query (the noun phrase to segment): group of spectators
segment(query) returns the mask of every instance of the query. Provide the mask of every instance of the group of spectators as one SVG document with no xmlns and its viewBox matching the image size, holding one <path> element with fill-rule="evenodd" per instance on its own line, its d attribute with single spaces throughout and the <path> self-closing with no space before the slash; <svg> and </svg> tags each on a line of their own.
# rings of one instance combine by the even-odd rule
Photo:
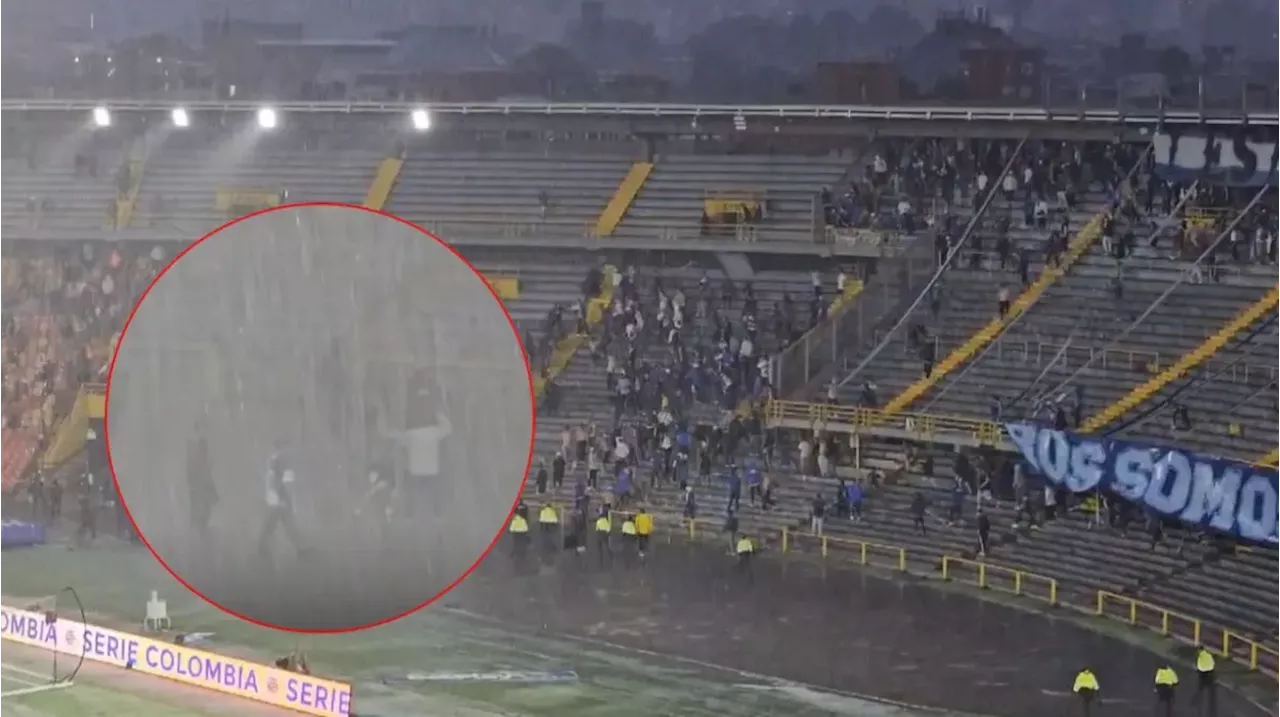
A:
<svg viewBox="0 0 1280 717">
<path fill-rule="evenodd" d="M 3 263 L 3 300 L 6 308 L 3 325 L 3 427 L 5 450 L 3 460 L 4 490 L 9 491 L 26 476 L 35 458 L 52 440 L 57 420 L 69 410 L 80 385 L 104 379 L 117 334 L 135 299 L 160 269 L 165 251 L 154 246 L 141 250 L 125 245 L 114 246 L 99 241 L 42 247 L 28 254 L 21 248 L 6 254 Z"/>
<path fill-rule="evenodd" d="M 759 411 L 761 400 L 771 396 L 774 357 L 820 321 L 849 278 L 841 273 L 834 283 L 815 270 L 806 289 L 759 290 L 753 282 L 711 278 L 705 273 L 695 280 L 649 275 L 632 266 L 615 274 L 609 302 L 595 331 L 578 321 L 576 330 L 585 333 L 591 362 L 603 371 L 610 413 L 564 428 L 560 450 L 537 464 L 532 481 L 539 492 L 573 483 L 575 504 L 585 515 L 633 505 L 663 483 L 677 488 L 683 515 L 695 519 L 704 509 L 699 500 L 702 490 L 723 487 L 728 497 L 720 513 L 733 540 L 737 539 L 737 515 L 744 492 L 749 502 L 767 510 L 775 501 L 768 473 L 773 466 L 773 447 Z M 589 509 L 591 496 L 599 496 L 599 505 Z M 551 335 L 565 335 L 567 327 Z"/>
</svg>

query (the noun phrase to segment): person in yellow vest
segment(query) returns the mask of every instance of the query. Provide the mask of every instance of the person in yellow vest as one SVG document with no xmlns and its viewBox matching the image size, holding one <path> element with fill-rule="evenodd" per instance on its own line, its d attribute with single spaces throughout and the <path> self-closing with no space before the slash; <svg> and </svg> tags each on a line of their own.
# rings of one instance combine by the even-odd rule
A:
<svg viewBox="0 0 1280 717">
<path fill-rule="evenodd" d="M 1156 670 L 1154 680 L 1157 703 L 1157 709 L 1167 717 L 1172 717 L 1174 700 L 1178 679 L 1176 672 L 1166 664 Z"/>
<path fill-rule="evenodd" d="M 508 530 L 512 538 L 512 556 L 517 561 L 522 561 L 527 550 L 530 537 L 529 534 L 529 524 L 527 519 L 523 515 L 516 513 L 510 521 Z"/>
<path fill-rule="evenodd" d="M 1086 668 L 1078 672 L 1074 681 L 1072 690 L 1080 701 L 1083 715 L 1087 717 L 1091 716 L 1093 703 L 1097 699 L 1100 688 L 1097 678 L 1090 669 Z"/>
<path fill-rule="evenodd" d="M 540 509 L 538 517 L 540 540 L 545 553 L 554 554 L 556 538 L 559 533 L 559 515 L 555 507 L 550 504 L 544 504 Z"/>
<path fill-rule="evenodd" d="M 644 510 L 644 508 L 640 508 L 637 512 L 635 518 L 635 524 L 637 536 L 637 545 L 639 557 L 643 560 L 647 554 L 650 537 L 654 526 L 653 517 Z"/>
<path fill-rule="evenodd" d="M 1204 647 L 1200 647 L 1197 652 L 1196 660 L 1197 682 L 1197 690 L 1193 697 L 1193 704 L 1198 706 L 1202 696 L 1207 696 L 1209 717 L 1216 717 L 1216 660 L 1213 654 Z"/>
<path fill-rule="evenodd" d="M 755 546 L 750 537 L 744 534 L 737 540 L 735 548 L 739 568 L 746 576 L 748 583 L 753 582 L 753 575 L 751 563 L 755 550 Z"/>
<path fill-rule="evenodd" d="M 637 537 L 637 530 L 634 517 L 630 515 L 624 515 L 621 525 L 621 530 L 623 545 L 623 555 L 624 563 L 629 566 L 631 562 L 632 553 L 636 550 Z"/>
<path fill-rule="evenodd" d="M 611 560 L 612 556 L 610 542 L 610 538 L 612 530 L 612 518 L 606 505 L 601 511 L 595 522 L 595 529 L 598 558 L 600 566 L 604 567 L 607 559 Z"/>
</svg>

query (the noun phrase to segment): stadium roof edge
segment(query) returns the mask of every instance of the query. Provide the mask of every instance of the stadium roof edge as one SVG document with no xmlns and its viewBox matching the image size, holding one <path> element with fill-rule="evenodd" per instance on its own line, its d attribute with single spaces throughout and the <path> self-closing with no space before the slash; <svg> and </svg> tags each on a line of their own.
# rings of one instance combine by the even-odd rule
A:
<svg viewBox="0 0 1280 717">
<path fill-rule="evenodd" d="M 464 103 L 256 101 L 175 101 L 112 99 L 7 99 L 0 102 L 2 111 L 89 111 L 102 106 L 114 111 L 167 112 L 179 105 L 189 111 L 254 112 L 266 105 L 283 112 L 354 114 L 383 114 L 404 113 L 425 107 L 434 113 L 464 115 L 492 115 L 698 118 L 828 119 L 993 121 L 1149 125 L 1167 122 L 1224 125 L 1254 124 L 1277 125 L 1277 112 L 1242 112 L 1223 114 L 1180 110 L 1124 112 L 1114 109 L 1051 109 L 1032 107 L 820 105 L 770 105 L 514 102 Z"/>
</svg>

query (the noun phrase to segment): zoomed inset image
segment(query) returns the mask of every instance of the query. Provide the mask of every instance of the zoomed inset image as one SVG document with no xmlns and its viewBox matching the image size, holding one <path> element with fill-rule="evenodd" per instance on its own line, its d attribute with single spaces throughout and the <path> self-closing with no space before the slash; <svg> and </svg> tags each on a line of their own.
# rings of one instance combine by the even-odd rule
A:
<svg viewBox="0 0 1280 717">
<path fill-rule="evenodd" d="M 219 607 L 256 622 L 294 631 L 343 631 L 391 620 L 443 594 L 478 562 L 504 528 L 528 469 L 534 424 L 530 374 L 517 333 L 486 281 L 448 247 L 407 223 L 371 211 L 337 205 L 295 205 L 241 219 L 197 243 L 170 265 L 143 296 L 120 339 L 109 382 L 106 431 L 113 470 L 130 517 L 158 558 L 192 589 Z"/>
</svg>

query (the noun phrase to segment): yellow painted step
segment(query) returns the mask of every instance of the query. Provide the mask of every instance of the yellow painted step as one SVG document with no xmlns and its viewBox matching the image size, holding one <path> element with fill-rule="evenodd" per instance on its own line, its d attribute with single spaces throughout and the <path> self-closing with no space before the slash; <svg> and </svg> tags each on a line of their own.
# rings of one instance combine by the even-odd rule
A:
<svg viewBox="0 0 1280 717">
<path fill-rule="evenodd" d="M 41 465 L 47 468 L 59 466 L 78 454 L 85 444 L 89 423 L 89 398 L 85 391 L 81 390 L 76 399 L 71 410 L 57 425 L 53 438 L 41 459 Z"/>
<path fill-rule="evenodd" d="M 594 230 L 594 235 L 600 237 L 609 236 L 619 225 L 653 170 L 654 164 L 647 162 L 636 162 L 631 167 L 620 183 L 611 199 L 598 218 Z"/>
<path fill-rule="evenodd" d="M 1197 347 L 1185 354 L 1170 366 L 1082 423 L 1078 430 L 1085 433 L 1096 431 L 1148 399 L 1169 383 L 1182 377 L 1217 353 L 1237 334 L 1269 312 L 1276 310 L 1280 292 L 1280 287 L 1273 287 L 1259 300 L 1243 310 Z"/>
<path fill-rule="evenodd" d="M 590 300 L 587 307 L 586 322 L 589 329 L 595 327 L 602 320 L 605 310 L 611 305 L 614 286 L 614 279 L 617 269 L 611 265 L 607 265 L 603 268 L 600 294 Z M 552 356 L 548 362 L 547 371 L 548 378 L 554 378 L 567 368 L 576 352 L 587 339 L 575 332 L 564 338 L 554 348 Z M 533 382 L 535 394 L 542 397 L 546 382 L 540 375 L 535 375 Z"/>
<path fill-rule="evenodd" d="M 1257 465 L 1272 467 L 1276 467 L 1279 462 L 1280 464 L 1280 449 L 1272 449 L 1271 451 L 1259 458 L 1256 462 Z"/>
<path fill-rule="evenodd" d="M 935 366 L 929 377 L 919 379 L 900 394 L 889 401 L 882 409 L 882 414 L 889 415 L 902 411 L 940 381 L 943 377 L 963 364 L 1000 334 L 1006 324 L 1013 321 L 1032 307 L 1049 287 L 1071 267 L 1090 247 L 1097 239 L 1100 234 L 1102 215 L 1098 215 L 1082 228 L 1061 258 L 1058 267 L 1046 267 L 1036 280 L 1013 301 L 1005 317 L 993 319 Z"/>
<path fill-rule="evenodd" d="M 403 159 L 396 157 L 390 157 L 382 160 L 377 169 L 373 180 L 367 192 L 364 202 L 365 207 L 380 210 L 384 208 L 395 186 L 404 163 Z"/>
<path fill-rule="evenodd" d="M 129 171 L 130 183 L 128 189 L 124 193 L 117 192 L 115 204 L 115 225 L 117 229 L 127 228 L 131 223 L 141 185 L 144 166 L 143 160 L 131 159 L 129 163 Z"/>
</svg>

